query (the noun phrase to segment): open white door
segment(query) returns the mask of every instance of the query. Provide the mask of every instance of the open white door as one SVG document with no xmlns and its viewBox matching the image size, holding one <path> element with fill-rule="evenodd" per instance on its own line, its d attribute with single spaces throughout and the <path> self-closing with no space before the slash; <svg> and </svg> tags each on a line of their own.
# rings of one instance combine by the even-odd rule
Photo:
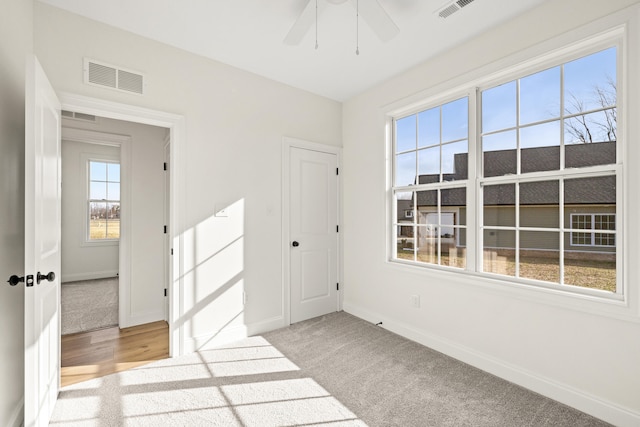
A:
<svg viewBox="0 0 640 427">
<path fill-rule="evenodd" d="M 25 427 L 48 425 L 59 392 L 60 364 L 59 306 L 60 289 L 59 282 L 61 261 L 60 254 L 61 227 L 60 120 L 60 104 L 36 56 L 28 59 L 26 81 L 25 202 L 25 400 Z"/>
<path fill-rule="evenodd" d="M 290 147 L 290 154 L 290 260 L 290 314 L 291 323 L 297 322 L 337 311 L 338 307 L 338 260 L 338 217 L 337 154 L 295 147 Z"/>
</svg>

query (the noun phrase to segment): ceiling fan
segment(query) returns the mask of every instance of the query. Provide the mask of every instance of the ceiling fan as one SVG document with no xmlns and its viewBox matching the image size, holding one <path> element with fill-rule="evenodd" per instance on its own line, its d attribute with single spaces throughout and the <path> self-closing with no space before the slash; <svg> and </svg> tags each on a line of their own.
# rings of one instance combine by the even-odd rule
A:
<svg viewBox="0 0 640 427">
<path fill-rule="evenodd" d="M 377 0 L 308 0 L 304 9 L 285 37 L 284 43 L 288 45 L 298 45 L 306 34 L 314 24 L 318 15 L 324 10 L 328 3 L 336 5 L 350 1 L 358 13 L 371 28 L 381 41 L 385 42 L 393 38 L 399 33 L 399 29 Z"/>
</svg>

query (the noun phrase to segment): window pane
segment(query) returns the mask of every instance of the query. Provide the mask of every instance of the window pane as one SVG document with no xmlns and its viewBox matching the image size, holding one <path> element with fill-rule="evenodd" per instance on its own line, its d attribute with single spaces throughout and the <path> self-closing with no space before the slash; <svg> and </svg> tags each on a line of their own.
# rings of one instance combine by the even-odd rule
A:
<svg viewBox="0 0 640 427">
<path fill-rule="evenodd" d="M 484 212 L 484 226 L 515 226 L 515 184 L 503 184 L 501 185 L 493 185 L 483 187 Z"/>
<path fill-rule="evenodd" d="M 397 244 L 396 242 L 397 257 L 398 259 L 411 260 L 415 260 L 414 251 L 414 227 L 411 225 L 407 226 L 399 225 L 397 228 Z"/>
<path fill-rule="evenodd" d="M 120 182 L 120 164 L 114 163 L 108 163 L 107 165 L 108 181 L 113 182 Z"/>
<path fill-rule="evenodd" d="M 437 225 L 430 224 L 426 226 L 417 226 L 418 236 L 418 240 L 417 261 L 430 264 L 438 264 L 437 251 Z M 424 214 L 425 221 L 434 220 L 433 215 Z"/>
<path fill-rule="evenodd" d="M 516 127 L 516 82 L 513 81 L 487 90 L 482 91 L 482 132 L 485 133 L 508 128 Z"/>
<path fill-rule="evenodd" d="M 484 172 L 484 177 L 501 176 L 511 174 L 516 174 L 517 158 L 516 146 L 517 148 L 516 133 L 515 129 L 482 137 L 483 160 Z"/>
<path fill-rule="evenodd" d="M 89 239 L 102 239 L 106 238 L 106 227 L 107 207 L 107 203 L 97 202 L 91 202 L 89 205 L 90 209 L 89 228 Z"/>
<path fill-rule="evenodd" d="M 468 98 L 465 97 L 442 106 L 442 143 L 456 140 L 465 139 L 468 137 Z"/>
<path fill-rule="evenodd" d="M 560 67 L 556 67 L 520 79 L 520 125 L 556 118 L 560 116 Z"/>
<path fill-rule="evenodd" d="M 565 184 L 564 195 L 566 208 L 570 208 L 568 205 L 577 205 L 574 210 L 578 208 L 583 210 L 575 212 L 585 212 L 585 207 L 591 213 L 600 213 L 604 211 L 606 213 L 611 213 L 611 209 L 615 214 L 616 196 L 616 189 L 615 176 L 607 176 L 603 177 L 598 177 L 574 179 L 566 179 Z"/>
<path fill-rule="evenodd" d="M 575 60 L 564 65 L 565 113 L 572 114 L 616 105 L 616 48 L 614 47 L 603 51 Z"/>
<path fill-rule="evenodd" d="M 416 116 L 412 115 L 398 120 L 396 122 L 396 153 L 416 149 Z"/>
<path fill-rule="evenodd" d="M 485 229 L 483 235 L 483 271 L 493 273 L 511 276 L 515 276 L 515 231 L 509 230 L 497 230 Z"/>
<path fill-rule="evenodd" d="M 399 223 L 409 222 L 412 223 L 414 218 L 413 207 L 413 192 L 398 192 L 395 194 L 396 200 L 397 217 L 396 221 Z"/>
<path fill-rule="evenodd" d="M 602 142 L 612 142 L 617 140 L 617 110 L 613 108 L 588 114 L 576 116 L 565 120 L 565 144 L 578 144 Z"/>
<path fill-rule="evenodd" d="M 120 237 L 120 203 L 109 203 L 107 209 L 107 238 L 112 239 L 116 239 Z"/>
<path fill-rule="evenodd" d="M 90 193 L 89 198 L 93 200 L 107 200 L 107 182 L 95 182 L 91 181 L 90 184 Z"/>
<path fill-rule="evenodd" d="M 546 181 L 542 182 L 520 183 L 520 227 L 559 228 L 560 224 L 559 195 L 559 181 Z"/>
<path fill-rule="evenodd" d="M 416 172 L 416 152 L 414 151 L 409 153 L 401 154 L 396 156 L 396 167 L 395 186 L 404 186 L 411 185 L 415 184 Z"/>
<path fill-rule="evenodd" d="M 553 232 L 521 231 L 520 234 L 519 275 L 520 277 L 556 283 L 560 283 L 560 270 L 559 245 L 560 233 Z"/>
<path fill-rule="evenodd" d="M 454 217 L 455 221 L 451 224 L 457 225 L 466 224 L 466 208 L 466 188 L 457 188 L 453 189 L 441 189 L 441 209 L 444 216 L 444 212 L 455 212 Z"/>
<path fill-rule="evenodd" d="M 468 178 L 468 143 L 467 140 L 448 144 L 442 146 L 442 167 L 443 181 L 463 180 Z"/>
<path fill-rule="evenodd" d="M 419 183 L 431 183 L 440 181 L 440 146 L 436 146 L 431 148 L 423 149 L 418 151 L 419 173 L 420 178 Z"/>
<path fill-rule="evenodd" d="M 462 230 L 457 227 L 450 227 L 441 237 L 441 265 L 443 265 L 458 268 L 466 268 L 466 248 L 461 243 L 461 238 L 460 233 Z"/>
<path fill-rule="evenodd" d="M 417 204 L 418 214 L 423 215 L 427 213 L 432 213 L 432 214 L 437 212 L 437 202 L 438 202 L 436 190 L 431 190 L 427 191 L 422 191 L 416 192 L 417 198 Z M 424 223 L 425 219 L 421 216 L 415 219 L 419 222 Z"/>
<path fill-rule="evenodd" d="M 566 248 L 564 256 L 565 259 L 564 284 L 587 288 L 606 290 L 612 292 L 616 292 L 616 256 L 615 247 L 607 248 L 595 248 L 591 249 L 586 247 L 577 250 L 565 244 Z M 566 233 L 565 238 L 565 242 L 569 241 L 572 233 Z"/>
<path fill-rule="evenodd" d="M 107 175 L 107 164 L 103 162 L 98 162 L 90 161 L 90 180 L 106 181 Z"/>
<path fill-rule="evenodd" d="M 540 171 L 559 170 L 560 166 L 560 122 L 557 121 L 520 129 L 521 157 L 521 172 L 526 173 Z"/>
<path fill-rule="evenodd" d="M 440 143 L 440 108 L 434 108 L 420 112 L 418 115 L 418 147 L 421 148 L 436 145 Z"/>
<path fill-rule="evenodd" d="M 118 183 L 108 183 L 107 186 L 107 199 L 110 200 L 120 200 L 120 184 Z"/>
</svg>

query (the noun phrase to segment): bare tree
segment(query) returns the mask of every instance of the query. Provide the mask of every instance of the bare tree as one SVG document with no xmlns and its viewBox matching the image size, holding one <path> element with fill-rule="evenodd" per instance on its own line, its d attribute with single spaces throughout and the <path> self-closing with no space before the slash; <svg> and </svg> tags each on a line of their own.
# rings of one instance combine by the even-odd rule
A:
<svg viewBox="0 0 640 427">
<path fill-rule="evenodd" d="M 567 101 L 566 114 L 571 115 L 578 114 L 565 122 L 566 129 L 574 138 L 583 143 L 594 143 L 594 137 L 604 136 L 608 142 L 616 141 L 617 137 L 617 108 L 616 110 L 617 89 L 615 81 L 608 76 L 606 84 L 602 86 L 598 85 L 595 86 L 593 92 L 595 103 L 602 108 L 603 117 L 597 121 L 588 120 L 585 105 L 585 101 L 570 93 Z M 596 140 L 595 142 L 604 142 Z"/>
</svg>

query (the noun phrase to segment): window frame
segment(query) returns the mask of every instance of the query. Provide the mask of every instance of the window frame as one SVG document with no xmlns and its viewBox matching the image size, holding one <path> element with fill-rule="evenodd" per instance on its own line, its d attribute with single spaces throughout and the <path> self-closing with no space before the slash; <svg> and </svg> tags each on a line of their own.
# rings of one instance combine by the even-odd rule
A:
<svg viewBox="0 0 640 427">
<path fill-rule="evenodd" d="M 542 52 L 514 64 L 513 57 L 501 62 L 503 68 L 463 81 L 453 88 L 446 84 L 414 97 L 414 103 L 408 106 L 398 103 L 395 109 L 389 107 L 388 116 L 389 166 L 388 170 L 390 206 L 388 224 L 393 228 L 398 226 L 395 193 L 401 191 L 417 191 L 410 186 L 394 187 L 396 163 L 395 121 L 402 118 L 464 96 L 469 96 L 469 131 L 467 197 L 467 264 L 465 269 L 461 270 L 443 266 L 398 259 L 393 238 L 388 239 L 387 261 L 428 270 L 442 270 L 447 273 L 485 278 L 496 284 L 536 291 L 567 294 L 571 297 L 588 298 L 596 297 L 598 301 L 626 301 L 628 295 L 625 278 L 626 274 L 623 263 L 624 255 L 624 210 L 626 203 L 623 197 L 624 170 L 622 152 L 626 140 L 625 113 L 625 81 L 627 60 L 626 39 L 626 26 L 609 26 L 607 30 L 595 35 L 582 36 L 570 42 L 565 41 L 549 53 Z M 482 189 L 485 184 L 513 183 L 513 176 L 482 177 L 482 158 L 480 112 L 480 91 L 531 75 L 544 70 L 567 63 L 611 47 L 616 47 L 616 72 L 618 121 L 617 125 L 618 135 L 616 142 L 616 163 L 609 165 L 592 166 L 573 170 L 564 169 L 553 171 L 530 172 L 524 177 L 520 177 L 516 182 L 532 182 L 584 177 L 605 176 L 615 176 L 616 186 L 616 228 L 615 233 L 616 293 L 587 288 L 482 272 L 482 232 L 483 226 Z M 565 227 L 561 222 L 560 233 L 570 232 L 571 227 Z M 564 111 L 557 120 L 565 120 Z M 390 236 L 398 235 L 398 231 L 394 229 Z M 560 209 L 565 209 L 560 201 Z M 417 97 L 422 94 L 422 100 Z"/>
<path fill-rule="evenodd" d="M 614 234 L 614 241 L 617 241 L 615 233 L 609 233 L 610 229 L 599 230 L 595 228 L 595 216 L 605 216 L 614 218 L 614 224 L 617 224 L 615 213 L 589 213 L 586 212 L 582 213 L 570 213 L 570 227 L 572 231 L 570 233 L 570 246 L 581 247 L 607 248 L 616 247 L 616 244 L 608 245 L 596 244 L 596 234 Z M 589 217 L 591 228 L 583 229 L 586 231 L 578 231 L 579 229 L 574 227 L 574 217 Z M 590 235 L 591 244 L 577 244 L 573 243 L 573 237 L 574 233 L 586 234 Z"/>
<path fill-rule="evenodd" d="M 90 239 L 90 220 L 91 202 L 94 200 L 90 198 L 90 187 L 91 183 L 90 168 L 90 163 L 95 162 L 120 165 L 120 200 L 99 200 L 100 202 L 111 203 L 119 203 L 122 209 L 122 163 L 119 157 L 106 154 L 85 154 L 81 154 L 81 163 L 84 173 L 83 197 L 84 227 L 81 246 L 85 247 L 102 246 L 118 246 L 120 243 L 121 235 L 117 238 Z"/>
</svg>

